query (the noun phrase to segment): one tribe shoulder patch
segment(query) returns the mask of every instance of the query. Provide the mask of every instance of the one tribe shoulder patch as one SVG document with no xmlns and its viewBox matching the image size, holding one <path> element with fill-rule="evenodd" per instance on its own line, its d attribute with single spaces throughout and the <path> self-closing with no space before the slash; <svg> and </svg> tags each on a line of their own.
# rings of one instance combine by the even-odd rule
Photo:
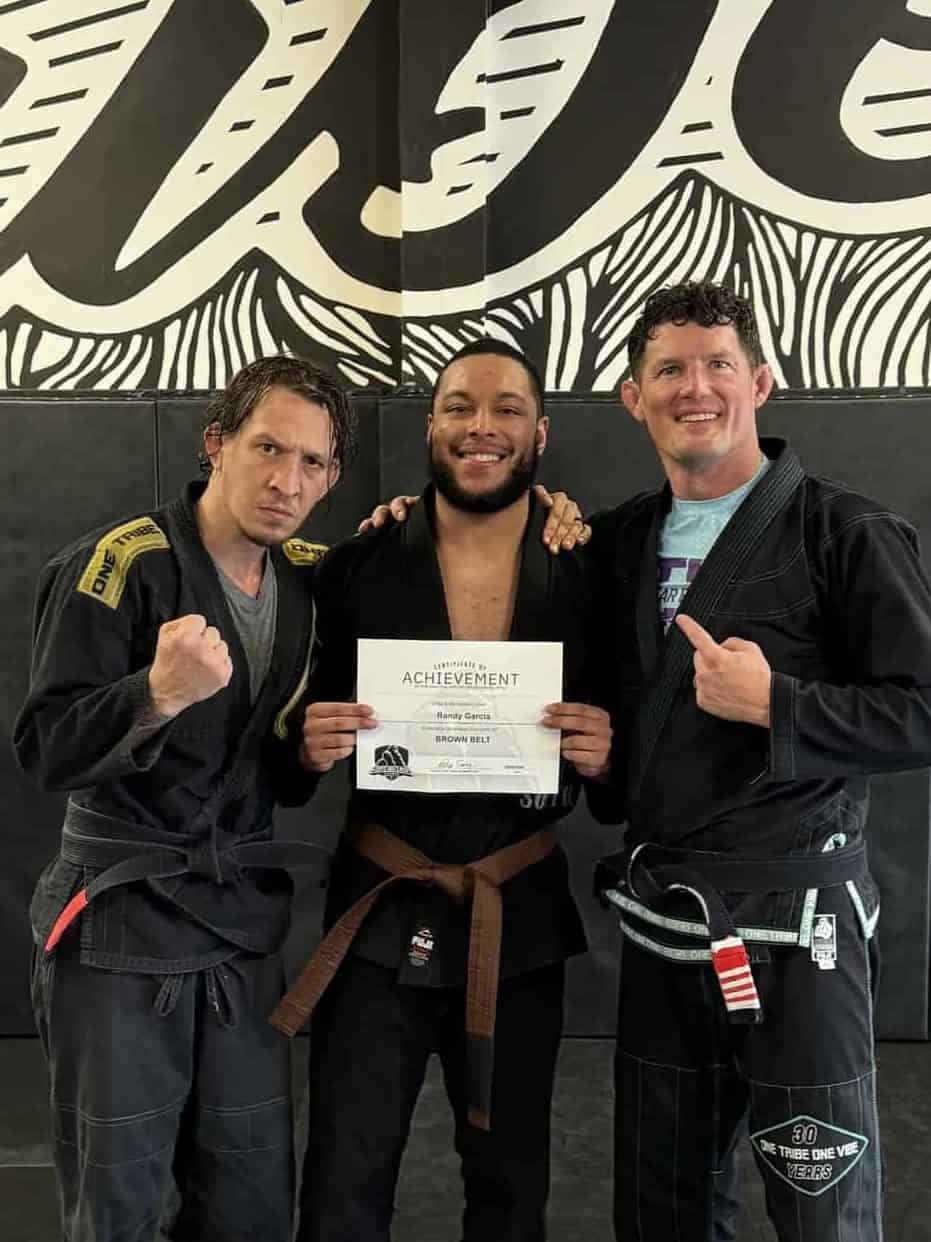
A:
<svg viewBox="0 0 931 1242">
<path fill-rule="evenodd" d="M 77 585 L 77 590 L 91 596 L 113 609 L 118 608 L 126 583 L 127 573 L 137 556 L 150 550 L 170 548 L 169 541 L 159 526 L 149 516 L 135 518 L 108 532 L 97 544 L 93 555 Z"/>
<path fill-rule="evenodd" d="M 771 1169 L 797 1192 L 811 1196 L 821 1195 L 841 1181 L 860 1160 L 869 1144 L 869 1138 L 803 1114 L 779 1125 L 759 1131 L 750 1137 L 756 1152 Z"/>
<path fill-rule="evenodd" d="M 292 538 L 282 543 L 282 550 L 288 560 L 297 565 L 312 565 L 318 562 L 328 550 L 328 545 L 309 542 L 298 538 Z"/>
</svg>

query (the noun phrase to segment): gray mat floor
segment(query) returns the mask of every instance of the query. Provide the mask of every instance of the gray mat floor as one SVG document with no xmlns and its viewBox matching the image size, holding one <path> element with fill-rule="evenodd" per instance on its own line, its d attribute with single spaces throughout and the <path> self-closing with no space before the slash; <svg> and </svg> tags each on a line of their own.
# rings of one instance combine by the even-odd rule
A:
<svg viewBox="0 0 931 1242">
<path fill-rule="evenodd" d="M 611 1242 L 611 1044 L 605 1040 L 567 1039 L 561 1053 L 554 1109 L 553 1183 L 550 1204 L 550 1242 Z M 45 1073 L 37 1041 L 25 1039 L 1 1039 L 0 1054 L 0 1242 L 59 1242 L 57 1202 L 49 1155 L 45 1108 Z M 887 1171 L 886 1242 L 931 1242 L 931 1044 L 880 1044 L 880 1097 Z M 393 1242 L 457 1242 L 460 1194 L 457 1166 L 451 1147 L 451 1122 L 435 1064 L 418 1107 L 399 1189 Z M 775 1235 L 765 1221 L 761 1190 L 747 1153 L 743 1151 L 745 1210 L 738 1242 L 774 1242 Z M 300 1097 L 306 1042 L 295 1041 L 295 1086 Z"/>
</svg>

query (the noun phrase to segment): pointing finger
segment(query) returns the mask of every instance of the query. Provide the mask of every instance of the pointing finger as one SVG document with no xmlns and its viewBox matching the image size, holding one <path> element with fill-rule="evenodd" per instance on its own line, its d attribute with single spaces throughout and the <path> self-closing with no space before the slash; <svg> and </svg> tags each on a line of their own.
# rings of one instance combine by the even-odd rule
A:
<svg viewBox="0 0 931 1242">
<path fill-rule="evenodd" d="M 713 658 L 719 650 L 719 646 L 708 632 L 698 623 L 686 615 L 680 614 L 675 617 L 675 622 L 697 652 L 707 658 Z"/>
</svg>

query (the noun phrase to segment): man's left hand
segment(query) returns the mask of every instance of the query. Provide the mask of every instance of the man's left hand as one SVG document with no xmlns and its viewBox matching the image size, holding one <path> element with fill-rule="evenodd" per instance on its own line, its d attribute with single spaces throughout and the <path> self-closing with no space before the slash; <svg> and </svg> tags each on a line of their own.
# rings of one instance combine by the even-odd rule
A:
<svg viewBox="0 0 931 1242">
<path fill-rule="evenodd" d="M 589 779 L 596 779 L 606 776 L 610 767 L 610 753 L 612 734 L 609 714 L 601 708 L 586 704 L 564 702 L 546 705 L 541 722 L 545 727 L 562 730 L 561 755 L 568 761 L 572 762 L 580 776 Z"/>
<path fill-rule="evenodd" d="M 694 649 L 694 684 L 697 704 L 701 709 L 718 718 L 748 723 L 768 728 L 770 724 L 770 702 L 772 671 L 759 646 L 753 642 L 731 637 L 718 644 L 705 629 L 690 617 L 679 614 L 674 620 Z"/>
</svg>

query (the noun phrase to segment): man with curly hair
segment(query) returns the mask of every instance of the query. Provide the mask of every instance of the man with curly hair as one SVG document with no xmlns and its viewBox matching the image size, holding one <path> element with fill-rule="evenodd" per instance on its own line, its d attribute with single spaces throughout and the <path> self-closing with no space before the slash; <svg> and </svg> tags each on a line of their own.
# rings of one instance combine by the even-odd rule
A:
<svg viewBox="0 0 931 1242">
<path fill-rule="evenodd" d="M 294 1184 L 288 1046 L 266 1021 L 284 986 L 278 949 L 288 928 L 291 883 L 283 868 L 306 864 L 321 870 L 326 857 L 310 845 L 272 841 L 272 807 L 304 801 L 315 783 L 298 765 L 286 725 L 305 688 L 314 636 L 310 578 L 321 549 L 293 537 L 352 456 L 355 420 L 345 394 L 326 373 L 301 359 L 279 356 L 254 361 L 238 373 L 210 408 L 203 440 L 207 482 L 193 483 L 171 503 L 82 537 L 53 558 L 39 576 L 32 683 L 13 735 L 20 764 L 45 788 L 69 792 L 60 853 L 41 875 L 31 908 L 35 945 L 32 999 L 50 1070 L 54 1157 L 68 1242 L 155 1238 L 172 1173 L 182 1202 L 168 1235 L 187 1240 L 290 1242 Z"/>
<path fill-rule="evenodd" d="M 841 484 L 808 475 L 786 442 L 758 438 L 756 415 L 773 387 L 749 303 L 721 285 L 688 283 L 653 294 L 629 336 L 630 376 L 621 387 L 624 406 L 649 433 L 663 466 L 667 485 L 593 518 L 591 546 L 616 604 L 604 661 L 615 729 L 611 785 L 604 790 L 600 818 L 628 822 L 624 851 L 602 863 L 598 887 L 620 913 L 624 932 L 616 1068 L 616 1234 L 626 1242 L 718 1242 L 735 1237 L 734 1151 L 746 1123 L 779 1242 L 881 1239 L 881 1170 L 875 1096 L 872 1010 L 876 979 L 878 898 L 864 844 L 869 774 L 921 767 L 931 761 L 931 592 L 910 524 Z"/>
</svg>

